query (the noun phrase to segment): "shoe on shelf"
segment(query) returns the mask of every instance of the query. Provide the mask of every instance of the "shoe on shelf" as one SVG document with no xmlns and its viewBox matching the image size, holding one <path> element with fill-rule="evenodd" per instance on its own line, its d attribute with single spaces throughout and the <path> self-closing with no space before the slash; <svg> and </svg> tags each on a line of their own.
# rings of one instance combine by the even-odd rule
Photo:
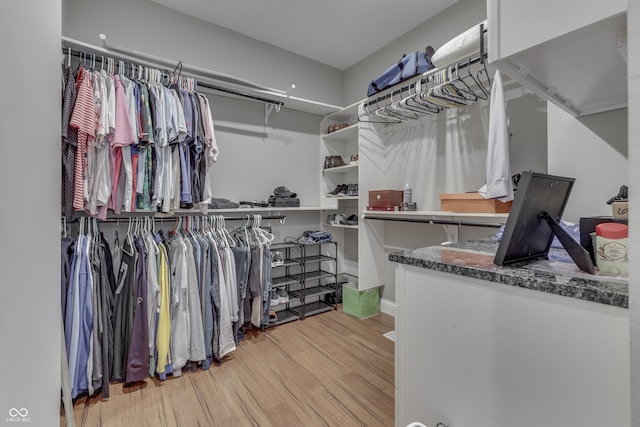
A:
<svg viewBox="0 0 640 427">
<path fill-rule="evenodd" d="M 348 192 L 349 187 L 347 184 L 343 184 L 340 190 L 336 195 L 336 197 L 346 197 Z"/>
<path fill-rule="evenodd" d="M 348 184 L 348 187 L 346 196 L 353 197 L 358 195 L 357 190 L 357 184 Z"/>
<path fill-rule="evenodd" d="M 359 159 L 359 155 L 358 154 L 354 154 L 350 157 L 350 161 L 349 164 L 353 165 L 358 164 Z"/>
<path fill-rule="evenodd" d="M 271 306 L 274 306 L 280 304 L 279 298 L 279 294 L 277 289 L 273 289 L 271 292 L 271 297 L 270 295 L 271 301 Z"/>
<path fill-rule="evenodd" d="M 327 223 L 332 225 L 335 220 L 336 214 L 329 214 L 327 217 Z"/>
<path fill-rule="evenodd" d="M 277 312 L 274 310 L 270 310 L 269 313 L 269 321 L 270 323 L 274 323 L 278 321 Z"/>
<path fill-rule="evenodd" d="M 325 156 L 323 169 L 327 169 L 331 167 L 330 165 L 332 160 L 332 156 Z"/>
<path fill-rule="evenodd" d="M 342 214 L 337 214 L 336 213 L 335 218 L 331 224 L 334 225 L 344 225 L 346 220 L 346 215 Z"/>
<path fill-rule="evenodd" d="M 330 133 L 340 130 L 349 126 L 349 124 L 347 123 L 336 123 L 328 126 L 328 133 Z"/>
<path fill-rule="evenodd" d="M 338 184 L 334 190 L 326 194 L 327 197 L 334 197 L 338 195 L 343 189 L 345 186 L 344 184 Z"/>
<path fill-rule="evenodd" d="M 285 288 L 281 288 L 279 289 L 278 289 L 277 293 L 279 304 L 284 304 L 289 302 L 289 297 L 288 293 Z"/>
<path fill-rule="evenodd" d="M 354 214 L 346 218 L 345 223 L 347 225 L 358 225 L 358 216 Z"/>
<path fill-rule="evenodd" d="M 331 168 L 345 166 L 346 164 L 343 159 L 340 155 L 333 155 L 335 156 L 331 156 L 329 163 L 330 163 L 329 168 Z"/>
</svg>

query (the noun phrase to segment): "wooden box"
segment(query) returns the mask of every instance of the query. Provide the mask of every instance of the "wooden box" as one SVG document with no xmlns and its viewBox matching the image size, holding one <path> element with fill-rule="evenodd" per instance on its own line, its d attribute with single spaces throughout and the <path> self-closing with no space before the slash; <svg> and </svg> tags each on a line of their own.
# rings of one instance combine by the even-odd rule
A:
<svg viewBox="0 0 640 427">
<path fill-rule="evenodd" d="M 401 206 L 403 202 L 403 196 L 404 192 L 401 190 L 373 190 L 369 192 L 369 201 L 368 205 L 372 207 L 384 207 L 386 208 L 394 206 Z"/>
<path fill-rule="evenodd" d="M 441 211 L 472 213 L 508 213 L 513 202 L 502 202 L 497 199 L 486 199 L 478 193 L 440 193 L 441 207 Z"/>
</svg>

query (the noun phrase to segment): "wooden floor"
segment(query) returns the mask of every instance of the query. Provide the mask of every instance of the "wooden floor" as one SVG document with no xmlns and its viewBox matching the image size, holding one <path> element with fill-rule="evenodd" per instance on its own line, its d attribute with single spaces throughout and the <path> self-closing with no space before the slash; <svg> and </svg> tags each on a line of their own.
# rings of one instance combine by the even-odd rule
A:
<svg viewBox="0 0 640 427">
<path fill-rule="evenodd" d="M 74 405 L 75 426 L 232 426 L 286 427 L 343 426 L 394 426 L 394 343 L 382 335 L 394 329 L 394 318 L 383 313 L 363 320 L 345 314 L 339 309 L 273 328 L 263 332 L 253 331 L 223 362 L 207 371 L 198 371 L 162 382 L 151 378 L 142 383 L 128 387 L 118 384 L 111 385 L 111 397 L 106 401 L 99 397 L 78 399 Z M 61 426 L 65 425 L 65 417 L 61 415 Z"/>
</svg>

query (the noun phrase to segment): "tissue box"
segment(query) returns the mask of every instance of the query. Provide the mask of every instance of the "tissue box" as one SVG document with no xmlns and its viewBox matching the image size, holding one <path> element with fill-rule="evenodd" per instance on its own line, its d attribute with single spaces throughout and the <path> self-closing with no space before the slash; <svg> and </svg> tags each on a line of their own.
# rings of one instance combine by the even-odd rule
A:
<svg viewBox="0 0 640 427">
<path fill-rule="evenodd" d="M 441 205 L 440 206 L 441 211 L 472 213 L 508 213 L 513 202 L 502 202 L 497 199 L 486 199 L 478 193 L 442 193 L 440 196 Z"/>
</svg>

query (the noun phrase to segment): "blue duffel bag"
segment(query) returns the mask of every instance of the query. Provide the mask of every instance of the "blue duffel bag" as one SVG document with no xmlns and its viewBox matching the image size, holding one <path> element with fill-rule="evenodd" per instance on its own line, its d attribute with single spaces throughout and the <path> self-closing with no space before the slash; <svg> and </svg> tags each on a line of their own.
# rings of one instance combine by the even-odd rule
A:
<svg viewBox="0 0 640 427">
<path fill-rule="evenodd" d="M 372 80 L 369 86 L 367 96 L 370 96 L 404 81 L 410 78 L 428 71 L 434 67 L 430 59 L 434 52 L 434 50 L 430 45 L 423 51 L 413 52 L 409 54 L 405 54 L 399 62 L 390 67 L 378 77 Z"/>
</svg>

